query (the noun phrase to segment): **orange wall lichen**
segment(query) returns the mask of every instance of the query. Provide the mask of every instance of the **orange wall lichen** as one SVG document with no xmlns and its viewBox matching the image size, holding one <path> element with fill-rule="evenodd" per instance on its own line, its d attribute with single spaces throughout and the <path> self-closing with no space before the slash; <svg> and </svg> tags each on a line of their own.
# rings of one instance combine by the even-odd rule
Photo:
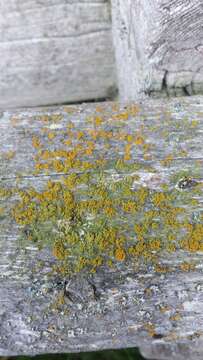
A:
<svg viewBox="0 0 203 360">
<path fill-rule="evenodd" d="M 163 251 L 174 252 L 179 248 L 190 252 L 203 251 L 203 223 L 193 223 L 185 205 L 190 202 L 192 206 L 198 206 L 198 200 L 194 198 L 195 189 L 180 192 L 176 187 L 170 188 L 165 184 L 160 184 L 160 190 L 153 190 L 143 185 L 134 186 L 134 182 L 141 183 L 139 171 L 157 172 L 150 163 L 151 156 L 150 151 L 155 148 L 146 139 L 144 125 L 140 127 L 138 131 L 132 131 L 125 128 L 127 121 L 139 111 L 136 106 L 128 107 L 123 111 L 113 109 L 118 112 L 110 116 L 105 115 L 103 109 L 98 106 L 95 114 L 86 118 L 87 127 L 70 121 L 63 132 L 56 130 L 46 131 L 42 128 L 41 133 L 33 134 L 32 141 L 34 156 L 34 165 L 33 174 L 57 174 L 57 177 L 47 181 L 42 191 L 28 187 L 18 191 L 18 200 L 13 208 L 11 213 L 17 224 L 24 228 L 28 229 L 27 241 L 33 241 L 41 247 L 49 246 L 58 263 L 57 270 L 64 273 L 79 271 L 86 269 L 94 272 L 96 268 L 104 264 L 109 266 L 121 261 L 150 262 L 156 265 L 156 271 L 165 271 L 164 267 L 159 265 L 159 257 Z M 174 160 L 174 155 L 170 153 L 159 161 L 162 166 L 171 166 Z M 52 121 L 59 122 L 63 120 L 63 116 L 59 114 L 52 115 Z M 8 190 L 0 189 L 0 195 L 4 197 L 13 195 Z M 39 120 L 46 124 L 50 123 L 49 115 L 43 115 Z M 110 170 L 120 176 L 115 180 L 108 171 Z M 109 118 L 113 120 L 112 128 L 108 128 Z M 190 268 L 183 264 L 181 269 L 186 271 Z M 137 159 L 137 152 L 142 153 L 142 158 Z M 64 108 L 65 112 L 69 114 L 68 109 Z"/>
</svg>

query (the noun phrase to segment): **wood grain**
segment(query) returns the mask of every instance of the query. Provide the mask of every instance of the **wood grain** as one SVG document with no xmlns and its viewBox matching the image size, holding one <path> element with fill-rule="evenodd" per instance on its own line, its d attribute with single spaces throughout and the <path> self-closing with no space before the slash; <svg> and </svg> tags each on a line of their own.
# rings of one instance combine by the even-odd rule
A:
<svg viewBox="0 0 203 360">
<path fill-rule="evenodd" d="M 158 1 L 150 0 L 143 1 L 123 0 L 112 0 L 113 30 L 118 73 L 120 95 L 123 100 L 133 101 L 137 98 L 149 95 L 154 97 L 165 96 L 178 96 L 200 94 L 203 92 L 202 80 L 203 78 L 202 63 L 202 40 L 203 36 L 202 27 L 203 10 L 201 0 L 186 1 L 182 0 L 173 1 L 169 0 L 162 0 Z"/>
<path fill-rule="evenodd" d="M 33 0 L 29 1 L 20 0 L 10 0 L 0 2 L 0 49 L 1 53 L 0 66 L 1 73 L 0 78 L 0 107 L 5 108 L 25 106 L 37 106 L 42 105 L 74 102 L 95 99 L 102 99 L 110 97 L 116 90 L 116 79 L 114 61 L 114 54 L 112 45 L 110 5 L 106 0 L 84 1 L 54 1 L 50 0 L 42 1 Z"/>
<path fill-rule="evenodd" d="M 19 354 L 33 354 L 56 352 L 73 352 L 137 346 L 146 357 L 153 359 L 202 359 L 203 310 L 202 254 L 203 244 L 202 184 L 203 180 L 202 163 L 202 133 L 203 97 L 192 97 L 175 100 L 151 100 L 133 104 L 106 103 L 59 107 L 16 110 L 2 112 L 0 122 L 0 297 L 0 355 L 5 356 Z M 67 252 L 60 251 L 59 239 Z M 69 237 L 74 229 L 74 237 Z"/>
</svg>

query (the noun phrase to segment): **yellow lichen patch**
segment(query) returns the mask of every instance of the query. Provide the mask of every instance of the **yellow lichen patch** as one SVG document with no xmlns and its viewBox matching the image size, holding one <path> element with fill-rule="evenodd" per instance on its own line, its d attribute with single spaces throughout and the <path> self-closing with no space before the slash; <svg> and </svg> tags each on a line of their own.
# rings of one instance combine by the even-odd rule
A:
<svg viewBox="0 0 203 360">
<path fill-rule="evenodd" d="M 131 146 L 132 145 L 128 144 L 125 146 L 124 155 L 124 160 L 127 161 L 131 159 Z"/>
<path fill-rule="evenodd" d="M 125 211 L 127 213 L 134 213 L 138 210 L 138 206 L 136 202 L 129 200 L 127 201 L 122 203 L 122 207 L 123 211 Z"/>
<path fill-rule="evenodd" d="M 78 131 L 77 134 L 77 138 L 78 140 L 82 139 L 85 135 L 83 131 Z"/>
<path fill-rule="evenodd" d="M 76 112 L 78 110 L 74 107 L 70 106 L 65 106 L 63 109 L 63 111 L 69 114 L 72 114 Z"/>
<path fill-rule="evenodd" d="M 155 271 L 159 273 L 166 273 L 170 271 L 168 270 L 170 270 L 168 266 L 163 265 L 159 264 L 158 263 L 155 267 Z"/>
<path fill-rule="evenodd" d="M 170 243 L 166 246 L 166 250 L 170 253 L 177 251 L 176 250 L 176 245 L 174 243 Z"/>
<path fill-rule="evenodd" d="M 104 107 L 97 105 L 95 109 L 95 111 L 100 113 L 104 112 Z"/>
<path fill-rule="evenodd" d="M 137 235 L 138 235 L 143 233 L 143 229 L 142 225 L 138 224 L 135 224 L 134 227 L 134 229 Z"/>
<path fill-rule="evenodd" d="M 95 144 L 91 141 L 87 141 L 87 145 L 88 147 L 84 150 L 84 154 L 90 156 L 88 155 L 92 155 L 95 148 Z"/>
<path fill-rule="evenodd" d="M 199 122 L 198 120 L 192 120 L 191 123 L 191 127 L 194 128 L 198 126 Z"/>
<path fill-rule="evenodd" d="M 32 139 L 32 146 L 37 149 L 40 149 L 42 146 L 39 138 L 35 136 L 33 136 Z"/>
<path fill-rule="evenodd" d="M 53 163 L 53 168 L 56 172 L 60 172 L 59 173 L 64 171 L 64 163 L 60 160 L 54 160 Z"/>
<path fill-rule="evenodd" d="M 184 262 L 180 264 L 180 269 L 183 271 L 187 271 L 185 272 L 191 271 L 195 269 L 195 264 L 191 263 L 184 261 L 186 262 Z"/>
<path fill-rule="evenodd" d="M 99 116 L 96 116 L 94 119 L 94 123 L 96 126 L 100 126 L 102 124 L 103 120 L 103 118 Z"/>
<path fill-rule="evenodd" d="M 49 120 L 53 122 L 59 122 L 63 119 L 63 115 L 61 114 L 52 114 L 49 116 Z"/>
<path fill-rule="evenodd" d="M 148 334 L 152 337 L 154 337 L 156 333 L 155 329 L 155 325 L 151 323 L 148 323 L 144 325 L 144 329 L 147 330 Z"/>
<path fill-rule="evenodd" d="M 170 166 L 170 165 L 174 159 L 174 156 L 171 154 L 170 154 L 166 156 L 164 160 L 160 160 L 162 161 L 160 163 L 165 167 Z"/>
<path fill-rule="evenodd" d="M 150 239 L 148 246 L 151 251 L 157 251 L 161 249 L 161 241 L 158 239 L 152 239 L 151 241 Z"/>
<path fill-rule="evenodd" d="M 160 312 L 164 313 L 170 311 L 171 311 L 171 307 L 167 305 L 164 305 L 160 306 Z"/>
<path fill-rule="evenodd" d="M 120 248 L 117 248 L 115 251 L 115 256 L 116 260 L 120 261 L 124 261 L 126 256 L 124 249 Z"/>
<path fill-rule="evenodd" d="M 12 190 L 14 189 L 9 189 L 5 187 L 0 187 L 0 198 L 6 198 L 11 196 L 13 192 Z"/>
<path fill-rule="evenodd" d="M 88 130 L 88 134 L 94 141 L 98 139 L 100 135 L 99 131 L 97 130 L 90 129 L 92 130 Z"/>
<path fill-rule="evenodd" d="M 64 245 L 62 241 L 57 241 L 54 243 L 53 250 L 53 254 L 56 258 L 60 260 L 64 260 L 66 256 L 66 253 Z"/>
<path fill-rule="evenodd" d="M 203 251 L 203 224 L 197 224 L 191 225 L 190 223 L 187 227 L 189 231 L 187 236 L 181 241 L 182 248 L 191 252 L 195 252 L 199 250 L 199 251 Z"/>
<path fill-rule="evenodd" d="M 113 217 L 116 213 L 115 209 L 111 206 L 108 206 L 104 208 L 104 210 L 105 214 L 109 216 L 109 217 Z"/>
<path fill-rule="evenodd" d="M 115 114 L 116 115 L 112 115 L 112 119 L 115 120 L 128 120 L 130 115 L 128 111 L 125 112 L 124 110 L 123 112 Z"/>
<path fill-rule="evenodd" d="M 135 266 L 151 263 L 156 271 L 162 272 L 171 271 L 159 261 L 162 251 L 171 253 L 180 249 L 188 251 L 203 251 L 203 231 L 201 223 L 196 224 L 189 210 L 199 206 L 197 199 L 200 193 L 194 195 L 195 190 L 178 192 L 171 184 L 162 184 L 161 189 L 157 190 L 150 186 L 142 186 L 142 177 L 139 173 L 155 173 L 152 183 L 160 184 L 160 176 L 155 167 L 149 166 L 144 159 L 148 161 L 153 153 L 153 160 L 156 153 L 154 145 L 150 143 L 146 136 L 150 125 L 143 123 L 137 131 L 131 131 L 131 117 L 136 115 L 138 109 L 136 105 L 131 107 L 127 105 L 123 111 L 117 107 L 114 114 L 97 111 L 86 119 L 88 123 L 69 120 L 64 132 L 55 131 L 47 124 L 48 130 L 39 136 L 41 140 L 33 136 L 34 156 L 36 173 L 49 175 L 52 180 L 46 181 L 46 176 L 43 177 L 44 187 L 40 190 L 28 188 L 18 192 L 12 215 L 27 240 L 33 240 L 39 247 L 48 246 L 57 262 L 56 268 L 62 275 L 85 270 L 94 272 L 99 266 L 104 265 L 114 266 L 117 261 L 125 261 L 129 258 Z M 53 115 L 45 117 L 45 122 L 60 120 Z M 169 165 L 172 160 L 172 155 L 168 156 L 162 165 Z M 139 156 L 142 152 L 142 161 L 132 159 Z M 200 213 L 198 221 L 202 222 Z M 111 117 L 114 120 L 111 127 Z M 160 131 L 155 125 L 155 131 Z"/>
<path fill-rule="evenodd" d="M 72 140 L 70 139 L 66 140 L 63 141 L 64 145 L 71 146 L 72 144 Z"/>
<path fill-rule="evenodd" d="M 143 187 L 141 187 L 141 189 L 140 187 L 136 193 L 136 197 L 137 195 L 138 202 L 140 205 L 144 205 L 144 204 L 146 200 L 149 195 L 149 190 L 147 188 Z"/>
<path fill-rule="evenodd" d="M 135 140 L 135 144 L 138 145 L 143 145 L 144 144 L 144 140 L 143 136 L 139 135 L 138 135 Z"/>
<path fill-rule="evenodd" d="M 156 207 L 161 208 L 164 206 L 165 206 L 167 198 L 166 200 L 166 198 L 165 194 L 162 192 L 158 192 L 160 193 L 155 193 L 152 199 L 153 203 Z"/>
<path fill-rule="evenodd" d="M 133 135 L 129 134 L 127 134 L 126 139 L 127 142 L 131 142 L 132 144 L 133 141 L 133 137 L 134 139 Z"/>
<path fill-rule="evenodd" d="M 56 136 L 56 133 L 52 132 L 49 132 L 47 135 L 47 136 L 49 140 L 53 140 Z"/>
<path fill-rule="evenodd" d="M 9 151 L 5 153 L 4 152 L 4 157 L 6 160 L 10 160 L 14 158 L 15 154 L 16 154 L 15 151 L 11 150 Z"/>
<path fill-rule="evenodd" d="M 44 171 L 42 170 L 48 171 L 49 169 L 49 164 L 45 163 L 36 163 L 35 165 L 35 169 L 37 172 Z"/>
<path fill-rule="evenodd" d="M 181 317 L 180 313 L 177 312 L 171 316 L 170 317 L 169 319 L 173 321 L 178 321 L 182 318 Z"/>
</svg>

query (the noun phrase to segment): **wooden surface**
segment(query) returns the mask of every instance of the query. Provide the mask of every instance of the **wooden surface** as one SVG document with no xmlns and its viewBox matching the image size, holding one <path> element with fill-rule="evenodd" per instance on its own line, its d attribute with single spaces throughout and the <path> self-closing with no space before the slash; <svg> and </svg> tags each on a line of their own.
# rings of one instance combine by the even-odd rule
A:
<svg viewBox="0 0 203 360">
<path fill-rule="evenodd" d="M 203 93 L 202 46 L 203 32 L 202 27 L 203 15 L 202 0 L 192 0 L 188 1 L 182 0 L 113 0 L 112 3 L 113 31 L 116 54 L 120 95 L 122 100 L 129 101 L 148 95 L 157 97 L 167 95 L 174 96 L 198 94 Z"/>
<path fill-rule="evenodd" d="M 116 91 L 116 82 L 114 58 L 111 30 L 111 11 L 109 2 L 105 0 L 84 1 L 46 0 L 41 1 L 33 0 L 9 0 L 0 2 L 0 50 L 1 54 L 0 65 L 0 108 L 6 108 L 24 106 L 37 106 L 41 105 L 65 103 L 96 99 L 103 99 L 111 97 Z"/>
<path fill-rule="evenodd" d="M 152 359 L 203 359 L 203 279 L 202 274 L 203 228 L 202 195 L 203 173 L 202 169 L 203 139 L 203 97 L 192 97 L 175 100 L 152 100 L 129 105 L 115 103 L 89 104 L 72 107 L 61 107 L 2 112 L 0 122 L 0 276 L 0 355 L 88 351 L 111 348 L 138 346 L 144 355 Z"/>
</svg>

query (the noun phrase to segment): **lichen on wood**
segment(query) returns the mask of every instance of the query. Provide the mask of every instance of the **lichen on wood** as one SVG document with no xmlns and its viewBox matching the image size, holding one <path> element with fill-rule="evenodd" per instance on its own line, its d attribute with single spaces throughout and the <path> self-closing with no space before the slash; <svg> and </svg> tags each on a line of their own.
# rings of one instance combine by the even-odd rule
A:
<svg viewBox="0 0 203 360">
<path fill-rule="evenodd" d="M 165 343 L 189 339 L 189 315 L 185 315 L 184 302 L 174 294 L 179 291 L 181 281 L 189 276 L 191 280 L 190 286 L 195 287 L 201 276 L 201 262 L 203 250 L 202 173 L 202 160 L 200 151 L 202 147 L 201 97 L 168 102 L 154 101 L 132 104 L 105 103 L 92 105 L 88 104 L 72 108 L 62 107 L 4 113 L 0 123 L 0 133 L 2 141 L 0 145 L 0 242 L 2 258 L 0 264 L 2 270 L 0 291 L 3 313 L 6 319 L 0 327 L 0 335 L 6 327 L 1 347 L 3 353 L 36 353 L 49 349 L 55 351 L 91 349 L 91 335 L 95 337 L 95 349 L 100 347 L 99 342 L 107 326 L 110 340 L 103 340 L 102 347 L 119 347 L 125 345 L 137 345 L 144 348 L 144 337 L 151 344 L 159 340 Z M 26 331 L 26 341 L 19 335 L 12 321 L 12 345 L 8 339 L 9 329 L 8 324 L 9 306 L 17 307 L 17 321 L 22 332 Z M 9 295 L 3 295 L 5 280 L 7 289 L 12 285 L 25 307 L 22 313 L 20 302 Z M 95 316 L 102 329 L 101 337 L 96 334 L 93 323 L 84 325 L 85 316 L 93 320 Z M 198 320 L 191 333 L 201 333 L 202 324 Z M 104 311 L 110 312 L 115 325 L 110 325 Z M 68 324 L 75 319 L 79 316 L 73 332 Z M 114 331 L 125 334 L 115 342 Z M 174 337 L 173 323 L 180 325 Z M 119 326 L 125 313 L 126 323 Z M 125 305 L 126 301 L 131 311 L 130 315 Z M 170 287 L 173 278 L 175 288 Z M 185 326 L 185 335 L 180 333 Z M 52 341 L 52 334 L 55 338 L 55 345 Z M 30 336 L 32 346 L 28 346 Z M 154 283 L 159 284 L 156 291 Z"/>
</svg>

